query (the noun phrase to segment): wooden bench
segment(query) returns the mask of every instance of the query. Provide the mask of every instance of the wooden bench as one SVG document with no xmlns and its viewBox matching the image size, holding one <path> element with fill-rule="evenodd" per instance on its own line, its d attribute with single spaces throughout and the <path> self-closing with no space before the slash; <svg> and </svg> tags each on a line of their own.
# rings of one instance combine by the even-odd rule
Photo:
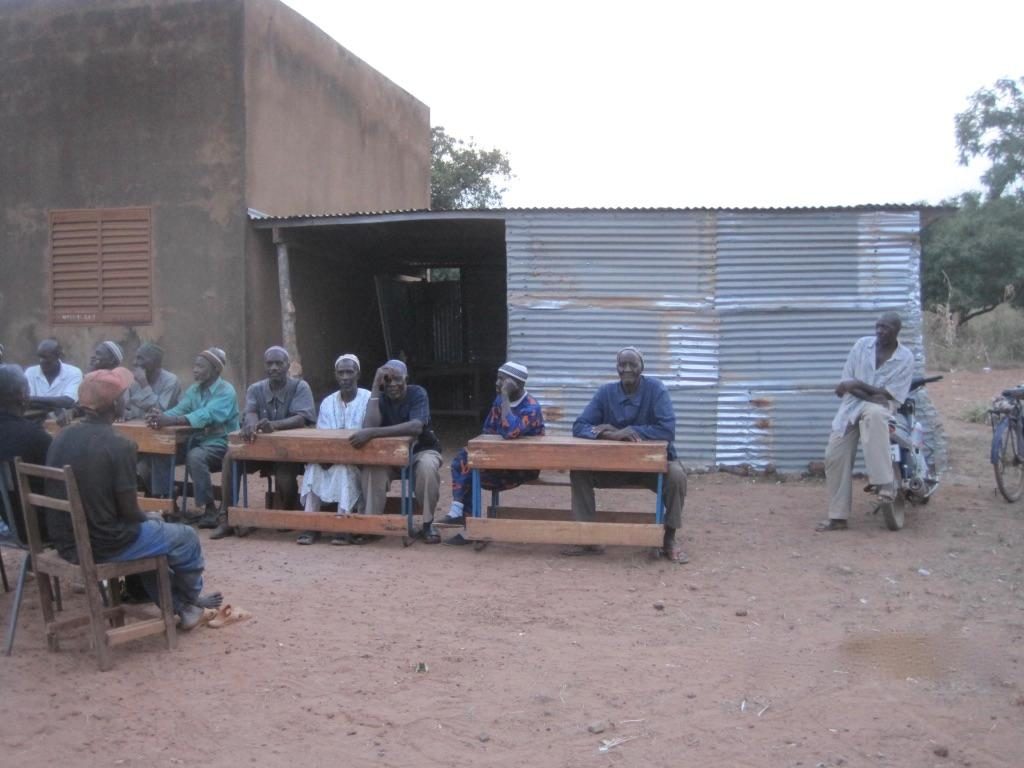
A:
<svg viewBox="0 0 1024 768">
<path fill-rule="evenodd" d="M 493 435 L 482 435 L 468 442 L 468 464 L 473 476 L 473 517 L 466 519 L 466 538 L 478 542 L 501 541 L 506 542 L 598 545 L 661 546 L 663 533 L 663 484 L 667 466 L 667 444 L 663 441 L 626 442 L 591 440 L 558 436 L 529 437 L 509 440 Z M 506 507 L 498 506 L 499 494 L 492 491 L 492 505 L 484 511 L 480 474 L 482 470 L 581 470 L 650 473 L 659 475 L 654 513 L 598 512 L 595 522 L 575 522 L 570 510 Z"/>
<path fill-rule="evenodd" d="M 356 430 L 332 430 L 303 428 L 258 435 L 252 443 L 245 442 L 239 431 L 229 435 L 229 447 L 224 459 L 225 472 L 231 472 L 231 504 L 228 509 L 228 521 L 230 525 L 268 528 L 309 530 L 333 533 L 350 533 L 366 535 L 397 535 L 412 538 L 415 524 L 411 470 L 411 446 L 414 438 L 406 437 L 376 438 L 357 450 L 348 440 Z M 334 514 L 327 512 L 312 512 L 255 508 L 249 507 L 244 465 L 245 461 L 260 461 L 397 467 L 401 469 L 401 498 L 399 511 L 405 518 L 404 522 L 393 515 Z M 242 478 L 242 505 L 237 507 L 238 479 Z M 237 464 L 243 465 L 239 475 Z"/>
</svg>

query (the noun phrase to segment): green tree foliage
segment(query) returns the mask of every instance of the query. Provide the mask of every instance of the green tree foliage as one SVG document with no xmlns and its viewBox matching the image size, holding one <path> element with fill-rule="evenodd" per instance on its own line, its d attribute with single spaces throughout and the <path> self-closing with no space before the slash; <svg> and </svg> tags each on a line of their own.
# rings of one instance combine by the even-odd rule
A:
<svg viewBox="0 0 1024 768">
<path fill-rule="evenodd" d="M 940 311 L 960 326 L 972 318 L 991 311 L 1004 302 L 1024 308 L 1024 199 L 1012 196 L 982 201 L 976 192 L 961 196 L 960 208 L 955 214 L 941 218 L 929 225 L 923 232 L 922 296 L 925 306 Z"/>
<path fill-rule="evenodd" d="M 498 184 L 512 178 L 510 163 L 506 155 L 499 149 L 483 150 L 471 140 L 467 142 L 448 135 L 442 126 L 435 126 L 432 130 L 431 208 L 435 210 L 496 207 L 501 205 L 506 188 Z"/>
<path fill-rule="evenodd" d="M 1024 82 L 1024 76 L 1019 82 L 1011 79 L 999 79 L 992 87 L 979 89 L 970 99 L 970 107 L 956 116 L 956 135 L 960 163 L 966 166 L 973 158 L 984 155 L 992 165 L 980 178 L 988 190 L 988 197 L 994 200 L 1009 192 L 1024 199 L 1024 94 L 1021 87 Z"/>
</svg>

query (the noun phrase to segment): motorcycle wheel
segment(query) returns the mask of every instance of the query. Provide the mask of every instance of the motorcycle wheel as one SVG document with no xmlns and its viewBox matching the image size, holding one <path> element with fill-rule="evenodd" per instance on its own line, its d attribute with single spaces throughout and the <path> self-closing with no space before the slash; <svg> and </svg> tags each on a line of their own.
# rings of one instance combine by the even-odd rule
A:
<svg viewBox="0 0 1024 768">
<path fill-rule="evenodd" d="M 1013 426 L 1011 423 L 1011 428 L 1002 430 L 998 452 L 999 461 L 993 465 L 997 487 L 1002 496 L 1009 502 L 1016 502 L 1024 493 L 1024 465 L 1017 459 L 1012 431 Z"/>
<path fill-rule="evenodd" d="M 879 506 L 881 512 L 886 526 L 890 531 L 898 531 L 903 527 L 905 520 L 905 497 L 902 489 L 898 489 L 892 501 L 882 501 Z M 899 463 L 893 462 L 894 478 L 899 478 L 901 475 Z"/>
</svg>

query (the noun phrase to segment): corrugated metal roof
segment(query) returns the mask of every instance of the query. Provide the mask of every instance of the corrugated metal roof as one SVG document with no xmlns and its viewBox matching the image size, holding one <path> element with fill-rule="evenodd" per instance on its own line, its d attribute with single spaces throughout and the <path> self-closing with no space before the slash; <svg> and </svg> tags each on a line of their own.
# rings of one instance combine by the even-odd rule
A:
<svg viewBox="0 0 1024 768">
<path fill-rule="evenodd" d="M 342 212 L 300 212 L 282 215 L 272 215 L 252 208 L 248 208 L 248 216 L 253 222 L 300 224 L 313 224 L 321 220 L 348 220 L 360 218 L 373 218 L 414 217 L 419 219 L 440 218 L 455 218 L 498 217 L 508 214 L 535 213 L 636 213 L 723 212 L 750 213 L 757 212 L 856 212 L 891 211 L 951 210 L 948 206 L 939 206 L 899 203 L 872 203 L 847 206 L 773 207 L 557 207 L 536 207 L 432 210 L 428 209 L 402 209 L 382 211 Z"/>
</svg>

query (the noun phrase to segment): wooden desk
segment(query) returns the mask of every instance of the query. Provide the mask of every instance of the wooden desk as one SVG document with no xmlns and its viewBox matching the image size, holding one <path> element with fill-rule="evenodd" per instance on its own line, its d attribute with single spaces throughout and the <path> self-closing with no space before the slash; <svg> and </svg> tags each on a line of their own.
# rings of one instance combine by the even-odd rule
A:
<svg viewBox="0 0 1024 768">
<path fill-rule="evenodd" d="M 338 533 L 412 536 L 414 523 L 411 466 L 413 437 L 376 438 L 357 450 L 348 440 L 357 430 L 329 430 L 310 428 L 301 428 L 258 435 L 252 443 L 246 442 L 239 431 L 229 435 L 228 451 L 224 460 L 225 467 L 231 466 L 231 505 L 228 511 L 229 525 L 274 528 L 290 528 Z M 257 509 L 249 507 L 244 464 L 248 461 L 259 461 L 401 467 L 401 510 L 406 519 L 401 525 L 391 515 L 335 514 L 321 512 L 311 513 L 294 510 Z M 243 481 L 243 506 L 236 506 L 239 478 Z M 241 475 L 237 470 L 237 464 L 242 464 Z"/>
<path fill-rule="evenodd" d="M 168 499 L 151 499 L 147 497 L 140 497 L 140 508 L 146 511 L 172 512 L 174 496 L 174 470 L 177 451 L 179 446 L 187 445 L 189 439 L 195 430 L 188 426 L 171 426 L 153 430 L 142 420 L 113 422 L 114 430 L 134 442 L 140 455 L 167 456 L 170 463 Z M 44 423 L 44 428 L 51 434 L 56 435 L 61 429 L 55 419 L 47 419 Z"/>
<path fill-rule="evenodd" d="M 507 440 L 495 435 L 482 435 L 468 442 L 468 465 L 473 471 L 473 517 L 466 520 L 466 538 L 471 540 L 529 543 L 660 546 L 662 542 L 664 509 L 663 496 L 664 477 L 667 470 L 667 443 L 663 441 L 645 441 L 636 443 L 555 436 L 529 437 Z M 498 492 L 492 492 L 492 506 L 484 516 L 480 470 L 513 470 L 581 470 L 650 473 L 659 475 L 654 515 L 638 513 L 599 513 L 596 522 L 578 522 L 571 518 L 571 511 L 504 508 L 498 507 Z"/>
</svg>

